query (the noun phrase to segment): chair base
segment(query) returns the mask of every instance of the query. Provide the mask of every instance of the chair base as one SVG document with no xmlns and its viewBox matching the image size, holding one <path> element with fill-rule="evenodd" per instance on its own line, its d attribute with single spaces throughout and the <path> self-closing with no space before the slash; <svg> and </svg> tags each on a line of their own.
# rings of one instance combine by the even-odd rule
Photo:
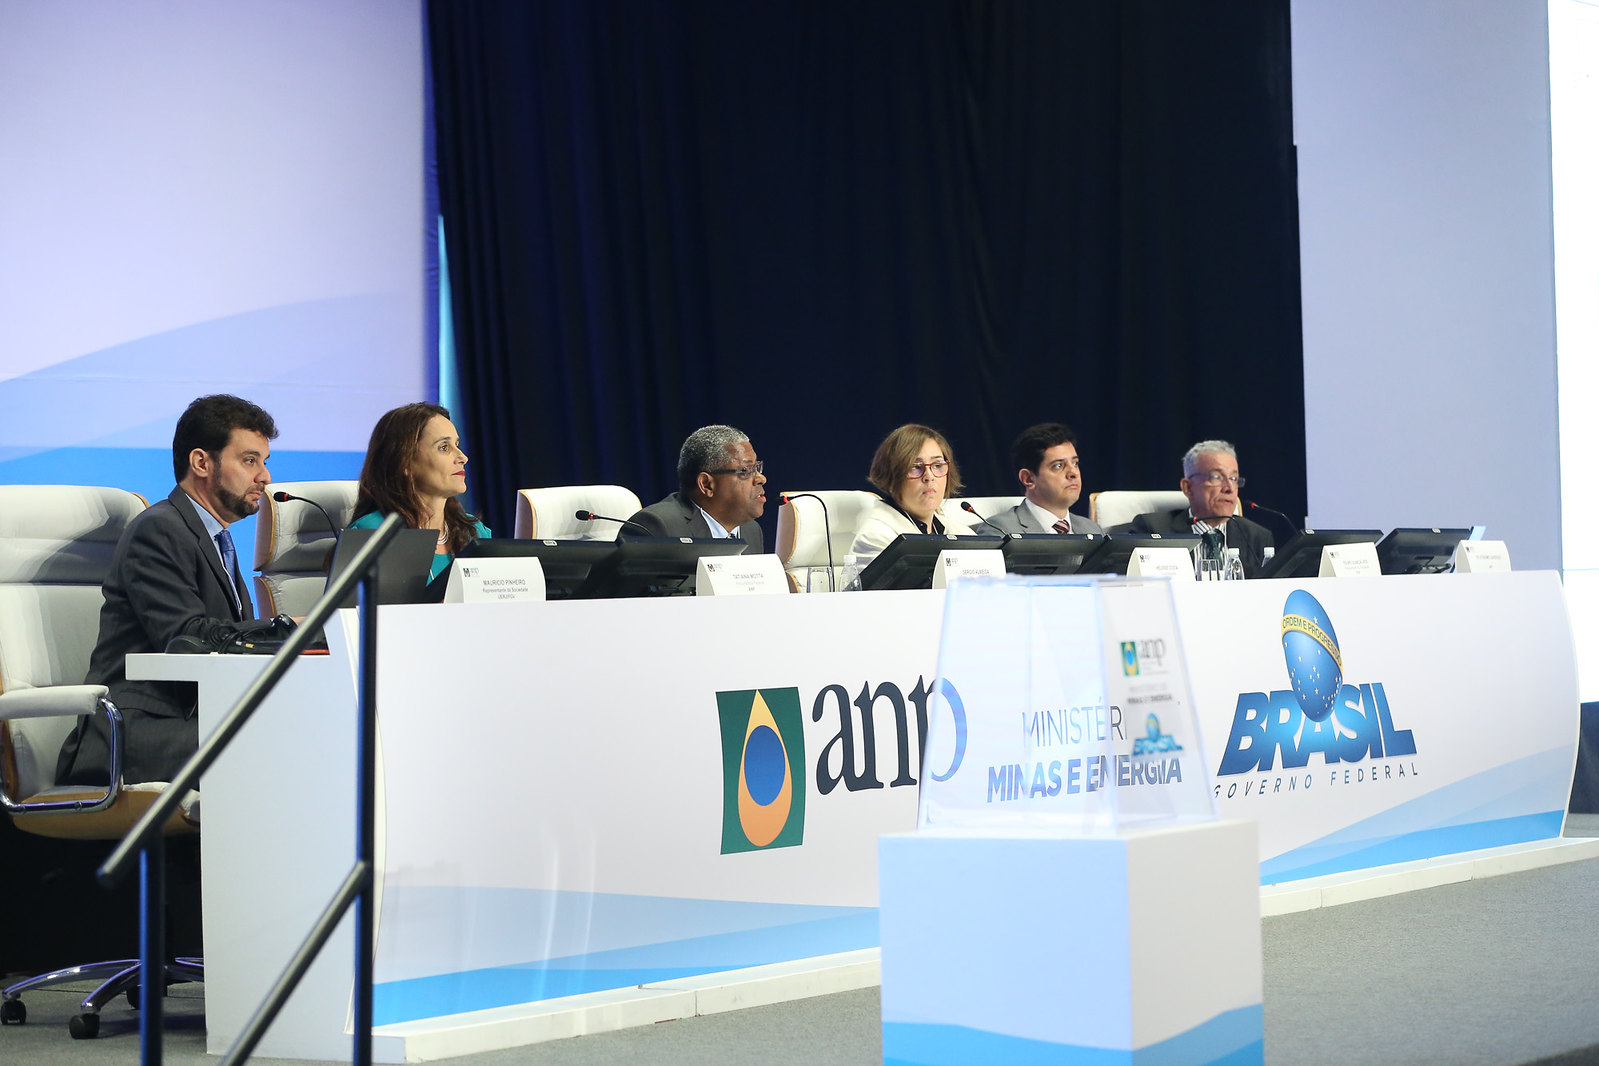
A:
<svg viewBox="0 0 1599 1066">
<path fill-rule="evenodd" d="M 129 1006 L 138 1010 L 141 997 L 139 959 L 122 959 L 69 967 L 21 981 L 4 989 L 0 999 L 0 1024 L 25 1024 L 26 1009 L 20 998 L 25 991 L 86 980 L 102 980 L 82 1001 L 82 1012 L 70 1018 L 69 1031 L 74 1039 L 94 1038 L 98 1033 L 100 1011 L 119 994 L 126 993 Z M 164 966 L 166 985 L 204 981 L 203 959 L 190 957 L 170 959 Z"/>
</svg>

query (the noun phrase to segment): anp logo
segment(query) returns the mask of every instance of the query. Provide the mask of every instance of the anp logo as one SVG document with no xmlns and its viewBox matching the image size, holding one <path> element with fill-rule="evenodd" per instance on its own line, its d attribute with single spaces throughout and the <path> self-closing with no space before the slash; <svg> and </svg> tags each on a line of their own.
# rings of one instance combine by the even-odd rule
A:
<svg viewBox="0 0 1599 1066">
<path fill-rule="evenodd" d="M 1314 722 L 1321 722 L 1331 714 L 1342 683 L 1342 662 L 1335 631 L 1322 606 L 1311 594 L 1303 590 L 1294 590 L 1286 599 L 1281 627 L 1282 641 L 1288 674 L 1298 703 L 1305 716 Z"/>
<path fill-rule="evenodd" d="M 1133 641 L 1125 641 L 1120 643 L 1123 670 L 1126 676 L 1135 676 L 1139 674 L 1139 663 L 1137 651 L 1137 643 Z"/>
<path fill-rule="evenodd" d="M 799 845 L 803 840 L 806 776 L 802 721 L 798 688 L 717 692 L 722 744 L 724 808 L 721 854 L 725 854 Z"/>
</svg>

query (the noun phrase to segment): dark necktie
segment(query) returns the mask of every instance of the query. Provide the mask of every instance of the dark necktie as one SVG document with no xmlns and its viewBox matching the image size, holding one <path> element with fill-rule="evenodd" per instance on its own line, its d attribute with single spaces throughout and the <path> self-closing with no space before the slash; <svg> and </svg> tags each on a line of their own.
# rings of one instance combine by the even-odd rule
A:
<svg viewBox="0 0 1599 1066">
<path fill-rule="evenodd" d="M 1056 533 L 1063 534 L 1067 534 L 1072 533 L 1068 519 L 1062 518 L 1054 523 L 1053 529 Z"/>
<path fill-rule="evenodd" d="M 230 596 L 236 611 L 241 611 L 237 588 L 237 559 L 235 546 L 229 530 L 223 529 L 214 537 L 220 550 L 229 589 Z"/>
</svg>

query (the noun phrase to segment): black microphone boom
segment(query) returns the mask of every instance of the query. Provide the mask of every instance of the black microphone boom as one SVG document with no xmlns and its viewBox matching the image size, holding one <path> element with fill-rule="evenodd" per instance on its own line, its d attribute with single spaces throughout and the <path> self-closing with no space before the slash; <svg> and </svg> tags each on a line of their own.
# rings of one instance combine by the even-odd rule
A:
<svg viewBox="0 0 1599 1066">
<path fill-rule="evenodd" d="M 272 497 L 276 502 L 283 503 L 293 501 L 307 503 L 317 508 L 324 516 L 328 523 L 329 530 L 337 537 L 343 532 L 333 520 L 331 514 L 319 503 L 311 499 L 294 495 L 282 490 L 272 493 Z"/>
<path fill-rule="evenodd" d="M 590 521 L 599 520 L 617 523 L 624 527 L 632 527 L 640 531 L 643 535 L 650 536 L 654 535 L 649 529 L 641 524 L 628 519 L 617 518 L 601 515 L 585 509 L 580 509 L 575 512 L 575 518 L 581 521 Z"/>
<path fill-rule="evenodd" d="M 830 516 L 825 502 L 818 494 L 806 492 L 807 493 L 787 493 L 781 494 L 781 502 L 790 504 L 793 499 L 804 497 L 815 499 L 822 506 L 824 521 L 824 536 L 826 541 L 828 562 L 829 590 L 836 591 L 836 576 L 831 545 Z"/>
<path fill-rule="evenodd" d="M 1011 535 L 994 524 L 984 517 L 967 501 L 960 501 L 961 508 L 974 516 L 985 525 L 994 530 L 1002 536 L 1009 539 Z"/>
<path fill-rule="evenodd" d="M 1254 501 L 1244 499 L 1242 506 L 1246 512 L 1257 511 L 1274 516 L 1282 520 L 1286 528 L 1291 536 L 1300 532 L 1301 526 L 1284 513 L 1262 505 Z"/>
</svg>

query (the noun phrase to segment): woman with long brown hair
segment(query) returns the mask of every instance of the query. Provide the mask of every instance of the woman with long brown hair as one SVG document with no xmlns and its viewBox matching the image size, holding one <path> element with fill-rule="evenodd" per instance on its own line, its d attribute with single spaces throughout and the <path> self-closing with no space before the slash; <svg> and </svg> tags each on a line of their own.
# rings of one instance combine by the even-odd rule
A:
<svg viewBox="0 0 1599 1066">
<path fill-rule="evenodd" d="M 429 580 L 446 570 L 454 555 L 475 539 L 491 537 L 489 529 L 464 510 L 458 497 L 466 491 L 465 469 L 467 461 L 447 408 L 431 403 L 413 403 L 384 413 L 373 430 L 359 482 L 354 518 L 347 528 L 376 528 L 388 514 L 399 513 L 409 528 L 438 530 L 438 539 Z"/>
</svg>

